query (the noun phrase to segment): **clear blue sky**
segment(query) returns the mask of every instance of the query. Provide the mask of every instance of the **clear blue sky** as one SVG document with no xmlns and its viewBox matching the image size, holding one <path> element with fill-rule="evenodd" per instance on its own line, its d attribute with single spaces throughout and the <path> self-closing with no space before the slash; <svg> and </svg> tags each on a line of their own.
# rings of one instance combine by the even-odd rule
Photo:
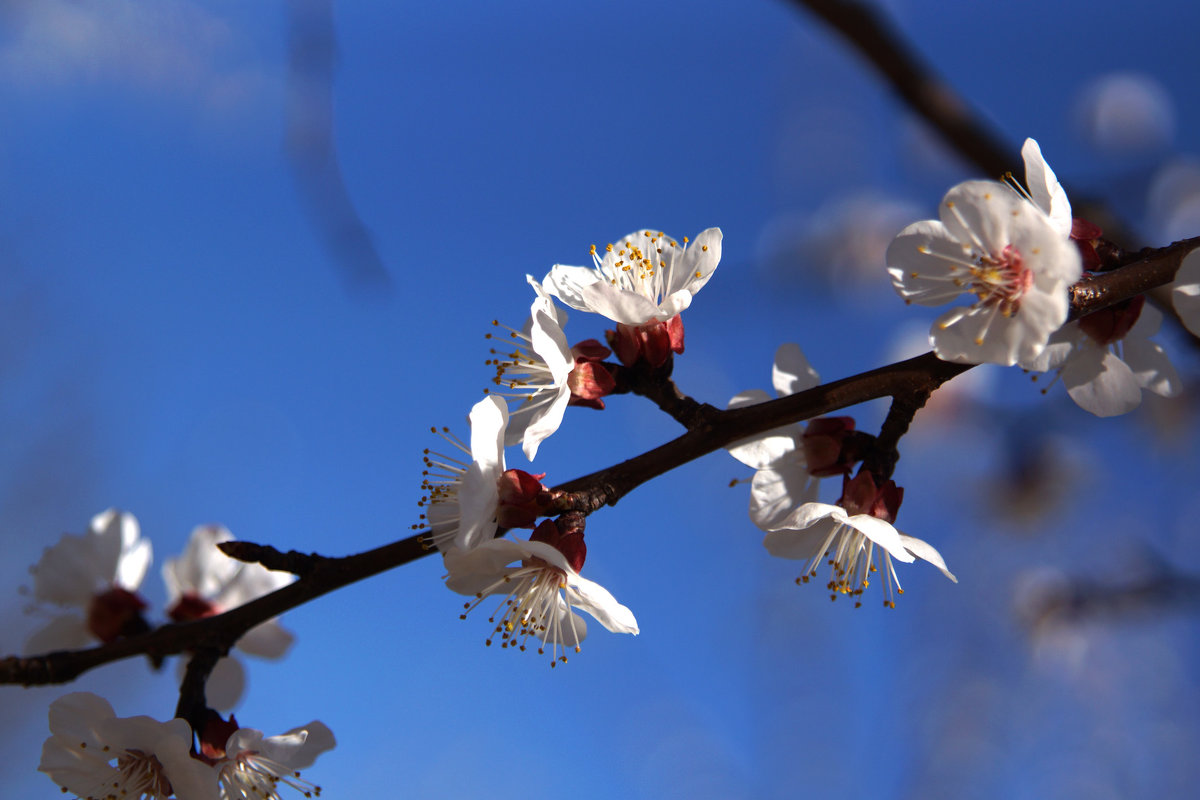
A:
<svg viewBox="0 0 1200 800">
<path fill-rule="evenodd" d="M 967 175 L 827 31 L 784 2 L 601 3 L 340 3 L 334 10 L 338 55 L 333 87 L 335 144 L 345 188 L 389 276 L 391 290 L 348 277 L 313 209 L 341 209 L 319 177 L 298 178 L 284 146 L 291 106 L 286 3 L 37 1 L 0 5 L 0 407 L 7 445 L 0 452 L 2 652 L 17 652 L 35 624 L 16 589 L 43 548 L 111 505 L 134 512 L 157 553 L 144 593 L 161 605 L 160 568 L 199 523 L 222 522 L 240 538 L 337 556 L 403 537 L 417 514 L 422 453 L 431 424 L 466 432 L 465 416 L 489 378 L 484 337 L 493 319 L 521 325 L 531 299 L 524 275 L 542 276 L 554 262 L 586 264 L 588 248 L 647 225 L 680 237 L 717 225 L 725 231 L 723 264 L 686 314 L 687 350 L 675 367 L 680 388 L 717 405 L 744 388 L 769 388 L 771 357 L 780 341 L 798 341 L 824 378 L 836 379 L 895 359 L 902 326 L 926 327 L 935 313 L 904 306 L 889 289 L 880 255 L 888 235 L 932 213 L 944 189 Z M 1155 609 L 1031 634 L 1017 613 L 1032 586 L 1061 574 L 1130 581 L 1163 557 L 1181 570 L 1200 571 L 1193 509 L 1198 472 L 1192 403 L 1154 404 L 1115 422 L 1090 419 L 1058 390 L 1043 398 L 1024 376 L 993 371 L 973 401 L 920 414 L 895 478 L 908 489 L 898 526 L 938 547 L 961 582 L 955 586 L 926 564 L 907 569 L 897 610 L 832 604 L 816 586 L 793 586 L 799 565 L 769 559 L 746 513 L 746 487 L 725 488 L 750 472 L 720 453 L 691 464 L 590 518 L 586 575 L 604 584 L 638 616 L 640 637 L 594 633 L 565 668 L 484 647 L 485 619 L 458 620 L 460 599 L 440 586 L 441 564 L 429 558 L 287 614 L 299 642 L 285 663 L 254 662 L 239 721 L 273 734 L 319 717 L 341 743 L 308 774 L 330 797 L 770 798 L 824 796 L 1031 798 L 1185 796 L 1200 778 L 1197 620 L 1184 609 Z M 1110 201 L 1153 244 L 1200 231 L 1200 178 L 1194 37 L 1200 11 L 1185 3 L 945 3 L 887 2 L 896 23 L 1014 145 L 1033 135 L 1062 179 Z M 174 672 L 131 661 L 97 670 L 70 687 L 0 689 L 5 797 L 62 797 L 36 769 L 49 701 L 77 687 L 106 694 L 121 715 L 169 716 L 175 705 Z M 616 397 L 604 413 L 575 409 L 535 462 L 556 483 L 610 464 L 675 437 L 679 427 L 642 401 Z M 1014 521 L 1001 466 L 1044 445 L 1058 457 L 1048 511 L 1032 523 Z M 573 313 L 570 340 L 600 336 L 604 321 Z M 1163 335 L 1191 383 L 1197 358 Z M 876 406 L 852 411 L 869 432 L 883 414 Z"/>
</svg>

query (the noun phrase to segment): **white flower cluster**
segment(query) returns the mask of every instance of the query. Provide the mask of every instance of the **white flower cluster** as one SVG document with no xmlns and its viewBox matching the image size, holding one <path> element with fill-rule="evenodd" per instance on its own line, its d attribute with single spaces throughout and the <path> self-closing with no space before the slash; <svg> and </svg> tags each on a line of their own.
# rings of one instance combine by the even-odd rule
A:
<svg viewBox="0 0 1200 800">
<path fill-rule="evenodd" d="M 277 736 L 265 737 L 261 731 L 229 725 L 231 732 L 214 746 L 202 735 L 201 752 L 193 752 L 193 732 L 187 721 L 177 718 L 164 723 L 145 716 L 118 718 L 107 700 L 87 692 L 68 694 L 51 704 L 49 712 L 50 737 L 44 744 L 39 768 L 66 791 L 84 800 L 115 800 L 119 798 L 159 800 L 175 797 L 179 800 L 279 800 L 278 787 L 289 786 L 307 797 L 320 796 L 321 789 L 300 778 L 300 770 L 309 767 L 321 753 L 335 746 L 334 734 L 319 720 Z"/>
<path fill-rule="evenodd" d="M 1091 234 L 1099 230 L 1082 220 L 1074 220 L 1067 195 L 1033 139 L 1027 139 L 1022 149 L 1028 189 L 1014 182 L 968 181 L 950 189 L 939 208 L 940 219 L 914 223 L 903 230 L 888 248 L 887 261 L 894 288 L 908 302 L 938 306 L 966 293 L 976 299 L 971 306 L 952 309 L 935 322 L 929 338 L 934 351 L 941 359 L 960 363 L 1018 365 L 1029 371 L 1053 372 L 1079 407 L 1103 417 L 1126 413 L 1140 404 L 1142 389 L 1167 397 L 1179 393 L 1181 382 L 1161 347 L 1148 339 L 1157 331 L 1162 315 L 1140 298 L 1068 323 L 1069 287 L 1081 277 Z M 1200 326 L 1200 276 L 1200 255 L 1193 254 L 1195 267 L 1180 270 L 1174 297 L 1182 318 Z"/>
<path fill-rule="evenodd" d="M 489 618 L 495 627 L 486 642 L 525 651 L 531 636 L 542 654 L 549 646 L 552 665 L 566 661 L 568 649 L 578 652 L 587 632 L 586 622 L 574 610 L 585 611 L 611 632 L 639 633 L 635 616 L 602 587 L 580 575 L 586 553 L 581 523 L 553 506 L 554 496 L 537 475 L 506 467 L 504 446 L 521 443 L 527 459 L 534 460 L 542 443 L 559 428 L 569 404 L 603 408 L 603 397 L 616 389 L 616 378 L 603 360 L 614 352 L 625 367 L 660 368 L 672 354 L 683 352 L 683 328 L 680 315 L 713 274 L 720 260 L 721 231 L 709 228 L 690 244 L 650 230 L 637 231 L 605 247 L 602 255 L 592 246 L 593 268 L 555 265 L 541 282 L 526 276 L 535 294 L 526 326 L 496 337 L 489 364 L 497 370 L 493 383 L 500 387 L 471 408 L 469 446 L 442 429 L 441 436 L 457 453 L 426 452 L 422 523 L 428 525 L 427 541 L 443 553 L 447 588 L 476 598 L 465 605 L 463 617 L 490 596 L 501 596 L 499 608 Z M 607 346 L 592 338 L 569 347 L 564 331 L 568 314 L 554 304 L 554 297 L 575 310 L 600 314 L 616 324 Z M 530 539 L 496 538 L 498 533 L 511 528 L 531 528 Z M 505 396 L 520 401 L 511 415 Z"/>
<path fill-rule="evenodd" d="M 300 778 L 297 770 L 309 766 L 318 754 L 334 746 L 333 734 L 319 721 L 272 738 L 223 720 L 210 731 L 199 731 L 201 748 L 193 748 L 193 729 L 182 718 L 163 723 L 148 717 L 118 718 L 107 700 L 90 693 L 72 693 L 52 703 L 49 715 L 51 737 L 45 742 L 40 768 L 64 789 L 86 800 L 125 798 L 200 800 L 276 799 L 279 785 L 294 787 L 307 797 L 320 791 Z M 37 653 L 84 647 L 95 641 L 108 642 L 150 630 L 141 613 L 149 606 L 137 593 L 151 562 L 152 548 L 132 514 L 111 509 L 95 516 L 84 535 L 65 534 L 32 568 L 35 599 L 58 608 L 48 623 L 29 639 L 26 650 Z M 195 528 L 182 556 L 168 561 L 162 570 L 168 596 L 167 617 L 178 623 L 220 614 L 287 585 L 294 577 L 229 558 L 216 547 L 234 537 L 222 526 L 208 525 Z M 227 709 L 238 703 L 244 687 L 244 670 L 235 658 L 219 659 L 206 684 L 206 702 L 214 709 Z M 236 644 L 240 651 L 267 658 L 283 657 L 294 637 L 272 619 L 248 631 Z"/>
</svg>

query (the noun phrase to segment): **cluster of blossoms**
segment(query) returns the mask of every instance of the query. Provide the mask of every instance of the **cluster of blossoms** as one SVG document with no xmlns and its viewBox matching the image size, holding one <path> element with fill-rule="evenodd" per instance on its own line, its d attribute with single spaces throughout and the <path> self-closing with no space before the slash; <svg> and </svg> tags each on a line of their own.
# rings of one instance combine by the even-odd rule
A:
<svg viewBox="0 0 1200 800">
<path fill-rule="evenodd" d="M 611 632 L 639 633 L 635 615 L 603 587 L 581 575 L 586 558 L 586 501 L 543 484 L 544 475 L 506 466 L 505 448 L 518 445 L 531 463 L 572 405 L 604 410 L 605 397 L 668 381 L 674 356 L 684 352 L 683 313 L 720 264 L 722 233 L 713 227 L 689 242 L 644 229 L 591 252 L 592 267 L 554 265 L 541 281 L 526 276 L 534 296 L 525 326 L 490 335 L 492 385 L 470 411 L 468 441 L 436 428 L 450 452 L 426 451 L 420 522 L 422 543 L 443 555 L 446 588 L 472 598 L 463 604 L 462 619 L 494 597 L 486 644 L 550 655 L 551 667 L 567 661 L 588 634 L 583 611 Z M 936 219 L 909 224 L 889 245 L 886 260 L 894 287 L 906 302 L 937 306 L 969 294 L 971 303 L 943 314 L 931 328 L 930 342 L 938 358 L 965 364 L 993 363 L 1053 374 L 1079 406 L 1102 417 L 1123 413 L 1139 405 L 1142 389 L 1168 397 L 1179 391 L 1179 379 L 1161 347 L 1150 340 L 1162 318 L 1141 296 L 1068 323 L 1069 289 L 1085 272 L 1104 269 L 1097 247 L 1101 230 L 1074 217 L 1065 192 L 1031 138 L 1023 147 L 1027 183 L 972 180 L 949 189 Z M 857 607 L 877 574 L 886 608 L 903 592 L 895 564 L 925 560 L 957 583 L 935 547 L 894 527 L 904 492 L 890 476 L 897 454 L 856 428 L 853 417 L 837 416 L 792 423 L 729 445 L 729 454 L 753 470 L 748 513 L 770 555 L 804 562 L 797 583 L 807 583 L 827 565 L 829 597 L 849 596 Z M 232 658 L 219 660 L 206 685 L 207 719 L 197 730 L 184 719 L 118 718 L 106 700 L 82 692 L 55 701 L 40 767 L 67 791 L 87 800 L 134 798 L 196 800 L 275 799 L 283 786 L 313 797 L 321 793 L 298 772 L 335 744 L 331 731 L 318 721 L 271 738 L 219 715 L 241 697 L 245 670 Z M 66 535 L 33 567 L 35 599 L 60 609 L 28 642 L 31 652 L 75 648 L 146 632 L 146 602 L 138 593 L 152 557 L 133 516 L 111 510 L 96 516 L 83 536 Z M 183 555 L 164 567 L 171 621 L 182 622 L 218 614 L 282 587 L 292 577 L 226 558 L 216 546 L 233 538 L 223 527 L 196 528 Z M 817 387 L 819 378 L 798 345 L 787 343 L 776 352 L 771 381 L 779 398 Z M 1173 296 L 1180 319 L 1200 336 L 1200 254 L 1197 250 L 1182 263 Z M 293 639 L 274 619 L 249 631 L 236 646 L 246 653 L 277 659 Z M 561 305 L 611 320 L 615 328 L 571 346 L 565 332 L 568 316 Z M 731 398 L 731 410 L 769 402 L 768 393 L 754 389 Z M 833 504 L 818 499 L 822 478 L 840 478 L 840 494 Z M 514 529 L 530 529 L 528 539 L 507 536 Z"/>
<path fill-rule="evenodd" d="M 119 718 L 106 700 L 91 693 L 78 692 L 60 698 L 50 705 L 49 721 L 52 734 L 44 744 L 39 768 L 64 789 L 85 800 L 120 800 L 124 798 L 199 800 L 278 800 L 280 785 L 295 789 L 307 797 L 319 796 L 322 789 L 300 778 L 300 770 L 309 767 L 319 754 L 336 746 L 332 732 L 318 720 L 277 736 L 265 737 L 260 730 L 239 727 L 233 717 L 226 721 L 217 717 L 199 733 L 200 747 L 193 746 L 193 730 L 183 718 L 161 722 L 145 716 Z"/>
<path fill-rule="evenodd" d="M 939 208 L 940 219 L 914 223 L 903 230 L 890 245 L 886 256 L 894 288 L 906 301 L 938 306 L 966 293 L 976 299 L 971 306 L 952 309 L 936 321 L 929 336 L 935 353 L 944 360 L 970 364 L 995 363 L 1038 372 L 1053 372 L 1079 407 L 1099 416 L 1121 415 L 1140 405 L 1142 389 L 1168 398 L 1180 392 L 1180 381 L 1161 346 L 1149 340 L 1159 327 L 1162 315 L 1140 297 L 1068 323 L 1069 289 L 1085 272 L 1102 267 L 1094 245 L 1102 231 L 1093 224 L 1073 217 L 1068 197 L 1033 139 L 1027 139 L 1022 149 L 1028 189 L 1016 182 L 968 181 L 950 189 Z M 1192 276 L 1180 269 L 1175 303 L 1186 323 L 1190 284 L 1200 296 L 1200 268 Z M 1200 330 L 1200 310 L 1192 317 Z"/>
<path fill-rule="evenodd" d="M 238 728 L 234 719 L 223 721 L 211 710 L 220 741 L 206 741 L 202 730 L 199 749 L 193 745 L 193 730 L 182 718 L 161 723 L 147 717 L 117 718 L 108 702 L 92 694 L 76 693 L 57 700 L 50 708 L 51 736 L 44 745 L 41 769 L 68 791 L 88 800 L 131 797 L 160 798 L 274 798 L 276 784 L 292 785 L 308 795 L 314 788 L 297 778 L 294 771 L 311 763 L 318 753 L 333 746 L 332 734 L 319 722 L 266 740 L 258 730 Z M 96 641 L 107 643 L 152 629 L 144 614 L 149 605 L 138 592 L 152 561 L 152 547 L 132 514 L 111 509 L 95 516 L 84 535 L 66 534 L 31 568 L 34 598 L 42 604 L 29 610 L 50 613 L 52 618 L 26 642 L 29 653 L 82 648 Z M 166 562 L 162 572 L 168 599 L 165 615 L 175 623 L 218 615 L 289 584 L 293 576 L 230 559 L 216 545 L 234 539 L 227 529 L 209 524 L 195 528 L 182 555 Z M 213 709 L 229 709 L 239 702 L 245 683 L 244 669 L 235 657 L 219 659 L 206 684 L 206 701 Z M 238 651 L 266 658 L 281 658 L 294 639 L 275 619 L 252 628 L 236 644 Z"/>
<path fill-rule="evenodd" d="M 520 443 L 528 460 L 534 460 L 542 443 L 560 427 L 568 405 L 604 409 L 604 397 L 620 390 L 620 368 L 657 370 L 685 348 L 681 313 L 713 274 L 720 260 L 721 231 L 709 228 L 691 242 L 643 229 L 599 249 L 592 246 L 593 267 L 555 265 L 541 282 L 526 276 L 535 294 L 527 324 L 498 337 L 487 362 L 494 369 L 493 390 L 471 409 L 469 445 L 443 429 L 438 433 L 456 453 L 426 452 L 421 524 L 429 527 L 424 539 L 443 554 L 446 587 L 475 599 L 465 604 L 462 618 L 494 595 L 500 599 L 488 622 L 494 626 L 485 642 L 524 651 L 533 637 L 539 653 L 550 651 L 552 665 L 566 661 L 568 650 L 578 652 L 587 632 L 586 622 L 575 610 L 585 611 L 611 632 L 639 633 L 635 616 L 601 586 L 579 574 L 585 562 L 584 516 L 541 483 L 546 474 L 506 468 L 504 447 Z M 564 332 L 568 316 L 555 299 L 574 310 L 599 314 L 616 324 L 606 333 L 607 345 L 592 337 L 570 346 Z M 532 529 L 528 540 L 496 537 L 516 527 Z M 620 365 L 605 362 L 614 352 Z M 510 415 L 507 399 L 518 401 Z"/>
<path fill-rule="evenodd" d="M 870 443 L 854 431 L 855 423 L 851 417 L 828 417 L 785 426 L 728 447 L 732 456 L 756 470 L 751 480 L 750 519 L 765 532 L 763 544 L 773 556 L 807 562 L 797 583 L 807 583 L 825 561 L 832 571 L 826 587 L 835 601 L 839 595 L 853 596 L 857 608 L 874 572 L 883 571 L 884 605 L 895 608 L 895 595 L 903 593 L 892 559 L 909 564 L 919 557 L 935 565 L 956 583 L 937 550 L 924 541 L 898 532 L 893 525 L 904 492 L 890 479 L 877 486 L 873 473 L 864 468 L 852 480 L 849 474 Z M 773 385 L 778 396 L 789 395 L 818 385 L 819 377 L 796 344 L 786 343 L 777 350 L 773 370 Z M 842 493 L 835 505 L 817 502 L 820 478 L 842 477 Z M 738 394 L 728 403 L 731 409 L 769 400 L 759 389 Z"/>
</svg>

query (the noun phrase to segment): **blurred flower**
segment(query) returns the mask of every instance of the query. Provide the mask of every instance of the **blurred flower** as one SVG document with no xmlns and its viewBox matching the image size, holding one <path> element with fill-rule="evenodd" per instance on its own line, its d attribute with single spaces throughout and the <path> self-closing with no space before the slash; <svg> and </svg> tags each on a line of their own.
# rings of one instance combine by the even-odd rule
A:
<svg viewBox="0 0 1200 800">
<path fill-rule="evenodd" d="M 922 540 L 898 532 L 893 526 L 904 492 L 889 480 L 877 488 L 871 474 L 863 470 L 853 480 L 846 475 L 843 480 L 843 494 L 836 505 L 813 502 L 803 504 L 764 537 L 764 545 L 772 555 L 807 562 L 797 583 L 806 583 L 816 572 L 821 562 L 826 559 L 833 569 L 827 586 L 834 601 L 839 593 L 854 597 L 856 607 L 862 606 L 860 597 L 869 584 L 871 573 L 877 571 L 875 551 L 878 546 L 884 582 L 884 606 L 895 608 L 895 595 L 903 593 L 894 569 L 893 558 L 907 564 L 921 558 L 935 565 L 952 581 L 957 582 L 936 549 Z"/>
<path fill-rule="evenodd" d="M 195 528 L 181 557 L 167 561 L 162 572 L 168 595 L 167 614 L 175 622 L 194 620 L 216 615 L 237 607 L 283 587 L 295 579 L 290 573 L 268 570 L 260 564 L 250 564 L 228 557 L 216 547 L 219 543 L 234 540 L 232 535 L 224 526 L 208 525 Z M 243 691 L 245 679 L 244 669 L 236 659 L 227 656 L 217 662 L 206 685 L 206 699 L 213 708 L 228 709 L 237 703 Z M 266 658 L 282 658 L 294 640 L 294 636 L 273 619 L 252 628 L 238 640 L 236 647 L 245 653 Z"/>
<path fill-rule="evenodd" d="M 717 227 L 702 231 L 690 247 L 685 237 L 683 246 L 661 232 L 655 234 L 648 230 L 632 233 L 618 241 L 618 245 L 608 244 L 602 259 L 593 244 L 591 251 L 595 268 L 555 265 L 546 280 L 549 292 L 577 310 L 600 314 L 615 322 L 635 326 L 654 320 L 665 322 L 688 308 L 693 297 L 710 279 L 720 260 L 722 233 Z"/>
<path fill-rule="evenodd" d="M 32 567 L 35 599 L 64 607 L 73 607 L 77 612 L 56 616 L 27 641 L 26 651 L 36 653 L 84 647 L 96 640 L 107 642 L 146 631 L 149 627 L 141 615 L 147 603 L 136 593 L 153 558 L 150 541 L 141 538 L 138 522 L 133 515 L 110 509 L 93 517 L 86 533 L 82 535 L 64 534 L 57 544 L 46 549 L 38 563 Z"/>
<path fill-rule="evenodd" d="M 337 742 L 330 729 L 318 720 L 276 736 L 266 737 L 259 730 L 239 727 L 234 716 L 227 722 L 216 716 L 206 726 L 200 738 L 201 758 L 215 769 L 221 800 L 247 800 L 254 797 L 263 800 L 279 800 L 279 784 L 293 788 L 305 797 L 319 796 L 322 789 L 301 778 L 301 771 L 312 765 L 320 754 L 334 748 Z"/>
<path fill-rule="evenodd" d="M 454 456 L 426 451 L 425 462 L 427 468 L 421 488 L 427 493 L 418 504 L 426 507 L 430 532 L 427 538 L 441 551 L 451 544 L 460 548 L 470 548 L 493 537 L 499 527 L 532 527 L 541 510 L 540 499 L 545 498 L 546 488 L 539 482 L 544 473 L 536 476 L 520 470 L 505 470 L 503 446 L 508 418 L 507 404 L 503 398 L 491 394 L 475 405 L 470 412 L 471 444 L 469 448 L 445 429 L 441 433 L 444 439 L 467 456 L 471 461 L 464 461 Z"/>
<path fill-rule="evenodd" d="M 1065 322 L 1069 305 L 1067 288 L 1082 275 L 1080 252 L 1047 214 L 1003 184 L 990 181 L 968 181 L 949 190 L 940 208 L 940 220 L 921 221 L 905 227 L 888 248 L 887 261 L 895 290 L 907 301 L 937 306 L 966 293 L 978 298 L 973 306 L 951 310 L 938 319 L 931 331 L 931 344 L 940 359 L 961 363 L 996 363 L 1008 365 L 1038 357 L 1052 333 Z"/>
<path fill-rule="evenodd" d="M 1181 390 L 1180 379 L 1162 347 L 1149 339 L 1159 328 L 1163 315 L 1152 307 L 1145 307 L 1145 296 L 1139 296 L 1089 315 L 1067 325 L 1051 336 L 1048 346 L 1038 358 L 1021 364 L 1023 368 L 1039 371 L 1054 370 L 1063 381 L 1072 400 L 1082 408 L 1100 417 L 1121 415 L 1140 405 L 1142 388 L 1168 398 L 1175 395 Z"/>
<path fill-rule="evenodd" d="M 147 800 L 164 800 L 173 796 L 186 800 L 217 800 L 217 780 L 212 768 L 191 756 L 192 730 L 182 718 L 163 723 L 146 716 L 117 718 L 110 704 L 98 695 L 81 692 L 67 695 L 53 702 L 49 710 L 50 737 L 44 743 L 39 770 L 46 773 L 62 790 L 90 800 L 114 798 L 143 798 Z M 241 799 L 250 795 L 230 795 Z"/>
<path fill-rule="evenodd" d="M 497 370 L 492 382 L 511 391 L 505 396 L 520 398 L 522 402 L 512 413 L 505 438 L 505 445 L 522 444 L 526 457 L 533 461 L 541 442 L 558 429 L 572 395 L 569 378 L 575 365 L 575 358 L 562 330 L 566 322 L 566 313 L 557 308 L 539 282 L 527 275 L 527 280 L 537 295 L 531 306 L 529 320 L 523 331 L 510 330 L 510 338 L 516 342 L 515 349 L 505 354 L 492 349 L 493 358 L 487 362 Z"/>
<path fill-rule="evenodd" d="M 752 479 L 749 511 L 751 520 L 765 531 L 783 520 L 797 505 L 816 499 L 819 479 L 811 470 L 807 450 L 814 450 L 818 442 L 815 437 L 806 438 L 806 429 L 803 423 L 794 423 L 736 442 L 727 448 L 732 456 L 756 471 Z M 777 349 L 773 366 L 772 382 L 777 396 L 785 396 L 819 385 L 819 376 L 808 362 L 799 346 L 794 343 L 785 343 Z M 736 408 L 765 402 L 771 398 L 765 391 L 755 389 L 739 393 L 730 400 L 728 408 Z M 836 460 L 840 451 L 840 440 L 824 450 L 837 450 L 833 455 Z"/>
<path fill-rule="evenodd" d="M 859 293 L 887 285 L 878 268 L 895 233 L 920 213 L 914 204 L 874 192 L 862 192 L 838 197 L 824 204 L 814 212 L 787 211 L 776 214 L 763 225 L 756 245 L 757 261 L 768 279 L 774 282 L 798 285 L 803 284 L 810 293 L 815 284 L 840 290 L 834 297 L 839 300 L 856 296 L 847 292 Z"/>
<path fill-rule="evenodd" d="M 1200 336 L 1200 248 L 1190 252 L 1185 256 L 1178 271 L 1173 285 L 1172 298 L 1175 309 L 1186 328 L 1194 335 Z"/>
<path fill-rule="evenodd" d="M 632 612 L 619 603 L 605 588 L 579 575 L 587 553 L 581 526 L 575 528 L 555 520 L 545 520 L 535 530 L 529 540 L 494 539 L 484 542 L 469 550 L 453 547 L 444 553 L 447 587 L 461 594 L 474 595 L 477 600 L 466 604 L 463 619 L 489 595 L 503 595 L 504 599 L 488 621 L 496 624 L 485 644 L 492 645 L 494 634 L 499 634 L 502 648 L 512 647 L 524 651 L 529 637 L 534 636 L 551 646 L 552 665 L 567 661 L 566 651 L 569 647 L 577 653 L 587 633 L 587 623 L 571 609 L 586 611 L 610 631 L 637 634 L 639 630 Z M 544 654 L 544 647 L 538 646 L 538 654 Z"/>
<path fill-rule="evenodd" d="M 1175 122 L 1175 110 L 1169 95 L 1159 82 L 1147 75 L 1117 72 L 1100 77 L 1082 92 L 1076 104 L 1075 113 L 1077 121 L 1086 140 L 1099 150 L 1114 155 L 1156 152 L 1169 145 L 1174 136 Z"/>
</svg>

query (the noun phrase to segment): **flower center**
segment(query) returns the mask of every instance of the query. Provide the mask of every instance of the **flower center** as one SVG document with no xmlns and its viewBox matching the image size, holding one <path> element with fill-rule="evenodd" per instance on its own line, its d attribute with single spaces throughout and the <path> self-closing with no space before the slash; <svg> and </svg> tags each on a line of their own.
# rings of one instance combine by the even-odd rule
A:
<svg viewBox="0 0 1200 800">
<path fill-rule="evenodd" d="M 1003 316 L 1011 316 L 1019 310 L 1021 297 L 1033 286 L 1034 275 L 1025 265 L 1023 255 L 1011 244 L 1005 246 L 999 255 L 984 255 L 980 257 L 976 266 L 971 269 L 972 281 L 970 291 L 978 297 L 980 305 L 996 307 Z"/>
<path fill-rule="evenodd" d="M 228 798 L 260 798 L 264 800 L 280 800 L 278 789 L 281 783 L 295 790 L 307 798 L 320 797 L 322 788 L 302 779 L 299 771 L 295 771 L 286 765 L 267 758 L 254 751 L 243 751 L 234 758 L 229 759 L 221 766 L 218 780 L 223 790 L 222 796 Z"/>
<path fill-rule="evenodd" d="M 524 652 L 530 635 L 540 639 L 537 651 L 539 655 L 545 654 L 545 641 L 551 642 L 552 668 L 559 662 L 567 663 L 566 648 L 572 645 L 576 653 L 580 652 L 580 637 L 574 626 L 575 615 L 561 597 L 561 591 L 566 588 L 566 574 L 539 558 L 533 557 L 522 561 L 521 566 L 511 570 L 486 591 L 478 593 L 474 602 L 464 603 L 463 619 L 482 602 L 483 598 L 500 586 L 512 586 L 488 620 L 495 626 L 484 643 L 491 647 L 498 633 L 502 649 L 512 648 Z M 558 651 L 558 642 L 564 642 L 562 655 Z"/>
<path fill-rule="evenodd" d="M 839 594 L 855 598 L 855 608 L 862 607 L 861 596 L 870 583 L 870 575 L 879 571 L 874 561 L 874 542 L 850 525 L 842 524 L 835 527 L 818 553 L 807 564 L 801 576 L 796 579 L 797 584 L 806 583 L 815 576 L 823 558 L 831 568 L 830 578 L 825 587 L 830 591 L 830 600 L 835 602 Z M 895 595 L 903 594 L 889 553 L 881 548 L 882 554 L 884 585 L 884 607 L 895 608 Z"/>
<path fill-rule="evenodd" d="M 118 791 L 106 796 L 121 797 L 150 798 L 154 800 L 165 800 L 173 795 L 173 787 L 164 772 L 162 765 L 155 756 L 138 750 L 128 750 L 117 757 L 117 769 L 120 777 L 113 780 L 113 789 Z"/>
</svg>

